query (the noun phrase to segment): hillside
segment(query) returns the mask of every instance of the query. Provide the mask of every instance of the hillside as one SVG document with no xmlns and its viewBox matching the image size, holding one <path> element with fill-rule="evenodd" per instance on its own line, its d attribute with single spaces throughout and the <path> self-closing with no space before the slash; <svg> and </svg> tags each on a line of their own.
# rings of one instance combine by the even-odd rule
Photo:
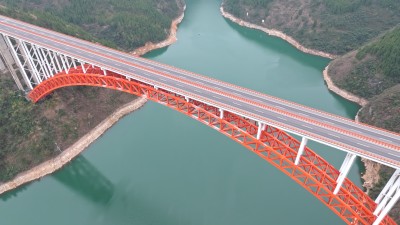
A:
<svg viewBox="0 0 400 225">
<path fill-rule="evenodd" d="M 359 121 L 365 123 L 386 129 L 391 131 L 400 133 L 400 27 L 397 27 L 387 32 L 387 33 L 357 50 L 338 58 L 331 62 L 328 73 L 335 84 L 339 87 L 358 96 L 368 99 L 369 103 L 361 109 L 358 115 Z M 393 173 L 392 169 L 382 166 L 379 172 L 381 180 L 369 192 L 371 197 L 375 198 L 382 189 L 384 185 Z M 400 203 L 399 201 L 391 212 L 391 216 L 399 223 L 400 221 Z"/>
<path fill-rule="evenodd" d="M 130 51 L 144 44 L 149 41 L 154 42 L 159 42 L 165 39 L 169 33 L 171 21 L 179 15 L 183 5 L 182 0 L 120 0 L 116 1 L 108 0 L 59 0 L 55 1 L 43 0 L 0 0 L 0 14 L 11 17 L 67 34 L 123 50 Z"/>
<path fill-rule="evenodd" d="M 60 153 L 97 125 L 115 110 L 135 98 L 130 94 L 104 89 L 88 87 L 70 87 L 57 90 L 44 101 L 34 104 L 25 99 L 23 93 L 19 92 L 11 77 L 8 73 L 0 73 L 0 183 L 12 179 L 15 175 L 32 167 Z M 0 14 L 5 15 L 19 19 L 61 32 L 128 51 L 133 49 L 149 41 L 155 42 L 165 39 L 169 33 L 172 20 L 182 13 L 182 1 L 154 0 L 121 0 L 117 1 L 105 0 L 95 0 L 91 1 L 79 0 L 59 0 L 55 1 L 41 0 L 0 0 Z"/>
<path fill-rule="evenodd" d="M 359 115 L 365 115 L 362 113 L 368 108 L 372 117 L 372 110 L 377 110 L 381 109 L 388 110 L 389 108 L 400 109 L 398 103 L 397 92 L 399 92 L 400 76 L 400 26 L 397 26 L 383 35 L 370 42 L 359 49 L 336 59 L 331 62 L 328 72 L 333 82 L 340 88 L 359 96 L 370 100 L 370 104 L 361 111 Z M 396 111 L 391 111 L 388 115 L 371 118 L 375 126 L 383 127 L 396 132 L 400 132 L 400 126 L 394 126 L 400 122 L 396 116 Z M 360 119 L 367 120 L 367 116 L 361 116 Z"/>
<path fill-rule="evenodd" d="M 356 95 L 368 99 L 369 103 L 358 112 L 359 121 L 389 130 L 395 132 L 400 133 L 400 27 L 397 27 L 359 49 L 336 59 L 331 62 L 328 73 L 336 85 L 343 89 Z M 371 190 L 371 196 L 374 197 L 389 177 L 389 173 L 394 172 L 384 167 L 380 172 L 382 180 L 376 187 Z M 397 207 L 400 208 L 400 202 Z"/>
<path fill-rule="evenodd" d="M 337 55 L 341 55 L 350 51 L 356 49 L 385 31 L 395 26 L 400 22 L 400 1 L 396 0 L 356 0 L 352 1 L 342 0 L 224 0 L 223 5 L 224 9 L 235 16 L 248 22 L 269 28 L 280 30 L 292 37 L 308 48 L 314 49 Z"/>
</svg>

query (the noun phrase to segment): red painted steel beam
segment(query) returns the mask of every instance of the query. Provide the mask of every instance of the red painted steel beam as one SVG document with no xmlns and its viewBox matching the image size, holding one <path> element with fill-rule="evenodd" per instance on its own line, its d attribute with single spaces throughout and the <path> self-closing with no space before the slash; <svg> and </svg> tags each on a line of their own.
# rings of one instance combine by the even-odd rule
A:
<svg viewBox="0 0 400 225">
<path fill-rule="evenodd" d="M 277 168 L 291 178 L 317 198 L 348 224 L 354 224 L 371 225 L 376 218 L 373 214 L 376 204 L 371 198 L 347 178 L 338 194 L 334 196 L 333 192 L 336 186 L 336 180 L 340 172 L 325 160 L 310 149 L 306 147 L 298 165 L 294 164 L 300 142 L 283 131 L 270 126 L 266 126 L 259 141 L 256 137 L 258 127 L 255 122 L 230 112 L 226 111 L 222 120 L 218 108 L 194 100 L 186 101 L 185 97 L 162 89 L 158 89 L 135 80 L 127 80 L 124 76 L 108 71 L 106 77 L 100 68 L 84 68 L 88 69 L 85 74 L 81 69 L 71 69 L 68 74 L 60 73 L 38 85 L 27 96 L 35 103 L 58 88 L 70 86 L 92 86 L 103 87 L 121 91 L 140 96 L 145 96 L 150 100 L 160 103 L 187 115 L 219 131 L 247 148 Z M 386 225 L 395 225 L 394 220 L 387 216 L 381 224 Z"/>
</svg>

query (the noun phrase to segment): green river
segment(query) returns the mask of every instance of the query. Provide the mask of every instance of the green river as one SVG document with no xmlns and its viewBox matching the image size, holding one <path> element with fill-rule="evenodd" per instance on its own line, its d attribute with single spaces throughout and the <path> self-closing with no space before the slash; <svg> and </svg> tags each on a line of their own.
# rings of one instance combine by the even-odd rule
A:
<svg viewBox="0 0 400 225">
<path fill-rule="evenodd" d="M 156 103 L 148 102 L 143 108 L 123 118 L 85 151 L 82 155 L 58 172 L 1 196 L 0 213 L 0 224 L 11 225 L 194 225 L 338 225 L 344 223 L 318 200 L 292 180 L 262 159 L 222 134 L 184 115 Z M 187 0 L 187 10 L 178 31 L 178 41 L 171 46 L 149 53 L 145 57 L 292 101 L 353 119 L 359 107 L 342 99 L 329 92 L 324 84 L 321 71 L 329 63 L 328 59 L 304 54 L 282 40 L 268 36 L 261 32 L 241 27 L 223 18 L 219 13 L 220 0 Z M 311 142 L 309 146 L 338 168 L 345 156 L 344 152 Z M 349 177 L 360 186 L 360 161 L 351 170 Z"/>
</svg>

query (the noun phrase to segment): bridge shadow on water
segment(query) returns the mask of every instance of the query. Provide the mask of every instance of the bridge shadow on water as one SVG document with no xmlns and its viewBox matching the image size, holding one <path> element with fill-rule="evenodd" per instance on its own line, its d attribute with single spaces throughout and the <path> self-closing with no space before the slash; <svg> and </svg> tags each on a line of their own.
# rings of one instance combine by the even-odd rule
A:
<svg viewBox="0 0 400 225">
<path fill-rule="evenodd" d="M 73 165 L 68 165 L 68 168 L 62 170 L 53 175 L 52 177 L 69 189 L 85 198 L 94 203 L 108 204 L 113 195 L 114 191 L 114 187 L 110 180 L 105 176 L 84 157 L 80 156 L 74 160 Z"/>
<path fill-rule="evenodd" d="M 70 190 L 76 193 L 94 203 L 107 204 L 112 197 L 114 192 L 114 188 L 113 184 L 84 157 L 80 156 L 73 160 L 73 162 L 51 176 Z M 17 195 L 28 189 L 30 184 L 24 185 L 12 191 L 6 193 L 1 196 L 1 200 L 5 202 L 13 197 L 17 197 Z"/>
</svg>

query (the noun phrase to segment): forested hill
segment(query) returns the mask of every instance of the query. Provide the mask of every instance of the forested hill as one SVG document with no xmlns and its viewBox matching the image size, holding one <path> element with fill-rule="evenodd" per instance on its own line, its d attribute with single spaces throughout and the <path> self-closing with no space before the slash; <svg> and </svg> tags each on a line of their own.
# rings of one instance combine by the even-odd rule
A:
<svg viewBox="0 0 400 225">
<path fill-rule="evenodd" d="M 108 46 L 125 50 L 131 50 L 143 45 L 149 41 L 158 42 L 166 38 L 169 32 L 171 21 L 178 16 L 183 5 L 182 0 L 73 0 L 0 0 L 0 14 L 19 19 L 34 24 L 71 35 L 77 36 L 84 39 L 101 43 Z"/>
<path fill-rule="evenodd" d="M 370 104 L 360 112 L 360 119 L 364 122 L 391 130 L 396 132 L 400 132 L 400 42 L 400 26 L 390 31 L 359 49 L 334 60 L 330 65 L 329 73 L 334 83 L 342 89 L 344 89 L 356 95 L 370 100 Z"/>
<path fill-rule="evenodd" d="M 66 87 L 54 92 L 43 101 L 36 104 L 26 101 L 23 93 L 19 93 L 10 74 L 0 73 L 0 184 L 13 178 L 19 173 L 29 169 L 59 154 L 96 126 L 119 107 L 133 100 L 134 96 L 121 92 L 101 88 L 87 87 Z M 172 20 L 183 11 L 183 3 L 179 0 L 37 0 L 0 0 L 0 14 L 19 19 L 54 30 L 128 51 L 140 46 L 149 41 L 157 42 L 167 38 Z"/>
<path fill-rule="evenodd" d="M 306 47 L 323 51 L 329 53 L 340 55 L 356 49 L 380 34 L 396 26 L 400 21 L 400 0 L 223 0 L 223 6 L 226 11 L 246 21 L 263 26 L 276 29 L 282 31 L 291 36 Z"/>
</svg>

